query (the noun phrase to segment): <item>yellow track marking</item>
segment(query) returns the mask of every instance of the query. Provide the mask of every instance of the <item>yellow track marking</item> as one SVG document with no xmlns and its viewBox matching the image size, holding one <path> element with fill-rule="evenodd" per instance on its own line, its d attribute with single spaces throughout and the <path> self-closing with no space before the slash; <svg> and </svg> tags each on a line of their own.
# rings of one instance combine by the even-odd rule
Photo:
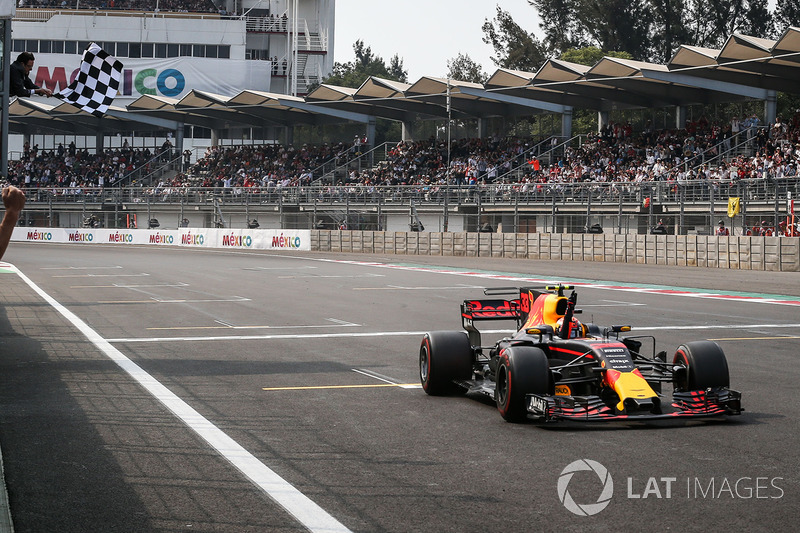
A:
<svg viewBox="0 0 800 533">
<path fill-rule="evenodd" d="M 418 384 L 367 384 L 365 385 L 350 385 L 328 386 L 305 386 L 261 388 L 265 391 L 277 391 L 300 390 L 338 389 L 365 388 L 376 388 L 399 387 L 410 387 Z"/>
</svg>

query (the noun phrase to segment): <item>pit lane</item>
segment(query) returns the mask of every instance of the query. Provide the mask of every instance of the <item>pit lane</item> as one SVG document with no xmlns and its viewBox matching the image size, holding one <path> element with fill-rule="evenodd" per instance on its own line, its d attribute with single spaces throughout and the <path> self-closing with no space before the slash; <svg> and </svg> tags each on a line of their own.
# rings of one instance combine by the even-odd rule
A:
<svg viewBox="0 0 800 533">
<path fill-rule="evenodd" d="M 642 530 L 641 517 L 673 524 L 675 516 L 692 517 L 688 529 L 724 526 L 759 530 L 790 526 L 798 493 L 798 452 L 791 445 L 797 434 L 795 385 L 800 314 L 793 303 L 800 294 L 797 274 L 489 259 L 308 254 L 303 256 L 136 248 L 14 244 L 7 257 L 40 288 L 255 459 L 351 531 Z M 33 290 L 5 274 L 2 283 L 3 328 L 0 433 L 13 518 L 18 531 L 301 531 L 309 527 L 272 499 L 111 360 Z M 480 295 L 482 286 L 511 286 L 516 274 L 555 280 L 580 279 L 579 302 L 585 322 L 633 324 L 636 332 L 655 335 L 659 348 L 671 352 L 683 341 L 716 338 L 728 355 L 732 386 L 742 392 L 746 414 L 726 422 L 620 426 L 559 424 L 548 428 L 506 424 L 491 405 L 464 398 L 429 398 L 418 389 L 416 358 L 421 331 L 460 328 L 459 302 Z M 603 464 L 616 482 L 609 506 L 594 516 L 576 517 L 561 503 L 556 486 L 565 466 L 584 457 Z M 575 502 L 595 503 L 601 483 L 586 472 L 578 472 L 568 488 Z M 503 335 L 502 323 L 488 323 L 489 337 Z M 665 293 L 662 286 L 701 289 Z M 770 489 L 757 490 L 762 477 Z"/>
</svg>

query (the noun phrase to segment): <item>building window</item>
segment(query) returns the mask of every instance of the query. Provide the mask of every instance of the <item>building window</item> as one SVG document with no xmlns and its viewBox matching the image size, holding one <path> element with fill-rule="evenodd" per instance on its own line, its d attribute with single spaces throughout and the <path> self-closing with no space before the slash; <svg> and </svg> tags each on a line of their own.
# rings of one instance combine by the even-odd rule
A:
<svg viewBox="0 0 800 533">
<path fill-rule="evenodd" d="M 158 58 L 164 58 L 168 57 L 167 54 L 167 44 L 165 43 L 158 43 L 156 44 L 155 45 L 155 57 Z"/>
<path fill-rule="evenodd" d="M 64 53 L 67 54 L 76 54 L 77 52 L 77 46 L 75 41 L 65 41 L 64 44 Z"/>
</svg>

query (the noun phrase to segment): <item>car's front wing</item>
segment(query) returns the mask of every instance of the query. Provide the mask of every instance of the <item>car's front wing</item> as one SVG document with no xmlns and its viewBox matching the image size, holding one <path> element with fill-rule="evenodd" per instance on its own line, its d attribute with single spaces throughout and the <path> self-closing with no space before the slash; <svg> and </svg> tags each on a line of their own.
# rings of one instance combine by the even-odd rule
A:
<svg viewBox="0 0 800 533">
<path fill-rule="evenodd" d="M 639 411 L 631 413 L 619 412 L 605 402 L 598 396 L 547 396 L 532 394 L 527 395 L 527 408 L 529 418 L 547 421 L 567 420 L 582 421 L 597 421 L 620 420 L 630 421 L 641 420 L 670 419 L 685 417 L 710 417 L 728 415 L 737 415 L 742 413 L 741 393 L 725 388 L 714 388 L 704 391 L 674 392 L 670 401 L 666 395 L 662 395 L 659 408 L 652 411 Z"/>
</svg>

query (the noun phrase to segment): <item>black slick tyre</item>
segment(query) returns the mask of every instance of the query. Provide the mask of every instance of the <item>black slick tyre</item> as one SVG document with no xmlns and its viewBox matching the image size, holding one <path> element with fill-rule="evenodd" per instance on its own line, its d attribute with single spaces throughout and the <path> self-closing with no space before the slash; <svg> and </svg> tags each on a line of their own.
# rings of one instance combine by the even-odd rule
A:
<svg viewBox="0 0 800 533">
<path fill-rule="evenodd" d="M 551 382 L 549 365 L 546 355 L 541 349 L 528 346 L 519 346 L 504 348 L 498 356 L 498 367 L 496 375 L 495 398 L 498 410 L 505 420 L 511 422 L 519 422 L 527 419 L 526 395 L 531 393 L 544 395 L 548 394 Z"/>
<path fill-rule="evenodd" d="M 724 352 L 717 343 L 710 341 L 695 341 L 680 345 L 674 355 L 673 364 L 686 366 L 686 371 L 677 372 L 674 379 L 675 391 L 689 391 L 704 390 L 715 387 L 729 387 L 729 372 L 726 358 Z"/>
<path fill-rule="evenodd" d="M 466 332 L 454 331 L 439 331 L 425 334 L 421 343 L 419 354 L 419 365 L 420 381 L 425 392 L 430 395 L 445 395 L 462 390 L 453 382 L 457 380 L 469 380 L 472 376 L 473 352 Z"/>
</svg>

